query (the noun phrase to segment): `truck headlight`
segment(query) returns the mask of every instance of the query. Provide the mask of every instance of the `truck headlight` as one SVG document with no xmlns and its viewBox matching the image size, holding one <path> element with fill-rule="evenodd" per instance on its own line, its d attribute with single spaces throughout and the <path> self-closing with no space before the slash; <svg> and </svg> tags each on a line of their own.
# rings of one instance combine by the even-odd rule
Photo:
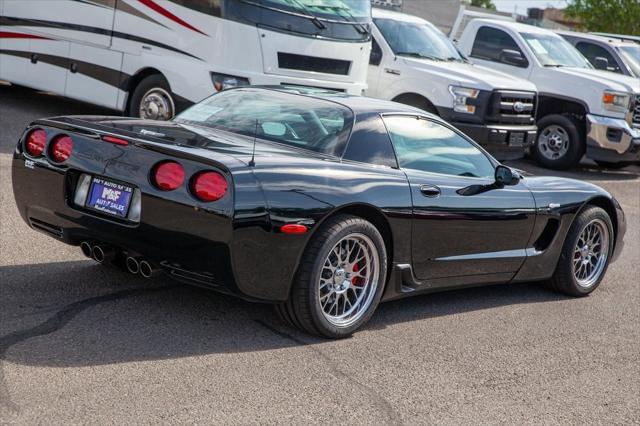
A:
<svg viewBox="0 0 640 426">
<path fill-rule="evenodd" d="M 223 74 L 219 74 L 211 72 L 211 77 L 214 87 L 217 92 L 227 89 L 240 86 L 246 86 L 250 84 L 249 79 L 242 77 L 235 76 Z"/>
<path fill-rule="evenodd" d="M 468 101 L 471 99 L 476 99 L 480 93 L 480 90 L 476 89 L 468 88 L 457 86 L 449 86 L 449 90 L 453 98 L 453 109 L 455 112 L 473 114 L 475 113 L 476 107 L 475 105 L 470 105 Z"/>
<path fill-rule="evenodd" d="M 627 112 L 629 108 L 631 96 L 629 94 L 625 93 L 610 91 L 607 90 L 603 92 L 602 101 L 604 109 L 611 111 L 620 112 Z"/>
</svg>

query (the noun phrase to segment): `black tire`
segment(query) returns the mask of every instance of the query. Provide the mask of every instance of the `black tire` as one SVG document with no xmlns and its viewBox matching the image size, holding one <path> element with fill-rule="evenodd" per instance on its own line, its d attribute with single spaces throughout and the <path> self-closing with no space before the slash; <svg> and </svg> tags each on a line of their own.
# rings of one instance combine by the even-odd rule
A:
<svg viewBox="0 0 640 426">
<path fill-rule="evenodd" d="M 559 170 L 566 170 L 577 165 L 584 154 L 586 148 L 583 136 L 580 130 L 581 126 L 577 119 L 567 115 L 554 114 L 545 116 L 537 122 L 538 134 L 536 142 L 531 150 L 533 156 L 539 164 L 547 168 Z M 555 135 L 567 138 L 568 146 L 564 153 L 556 158 L 551 158 L 553 151 L 545 141 L 552 135 Z M 554 132 L 550 130 L 558 127 L 560 131 Z M 545 156 L 545 152 L 550 154 Z"/>
<path fill-rule="evenodd" d="M 135 88 L 130 97 L 127 109 L 127 114 L 136 117 L 161 120 L 170 120 L 176 113 L 176 100 L 166 79 L 161 74 L 154 74 L 143 78 Z M 163 107 L 158 109 L 158 114 L 154 114 L 155 110 L 150 110 L 148 114 L 146 115 L 140 113 L 141 105 L 145 97 L 154 93 L 158 95 L 158 104 L 150 106 L 153 108 L 158 105 L 163 105 Z"/>
<path fill-rule="evenodd" d="M 285 322 L 308 333 L 330 338 L 341 338 L 348 337 L 370 319 L 378 305 L 383 291 L 387 273 L 387 255 L 384 241 L 379 231 L 369 222 L 356 216 L 341 214 L 329 219 L 315 234 L 306 249 L 298 269 L 289 299 L 285 302 L 276 306 L 277 313 Z M 379 261 L 378 276 L 375 291 L 370 291 L 371 298 L 367 297 L 369 304 L 361 312 L 355 322 L 344 326 L 331 323 L 324 315 L 320 302 L 320 279 L 324 264 L 334 247 L 344 238 L 353 235 L 364 235 L 368 238 L 377 252 Z"/>
<path fill-rule="evenodd" d="M 600 167 L 608 169 L 616 170 L 624 168 L 628 166 L 628 164 L 623 162 L 619 163 L 614 163 L 596 160 L 594 160 Z"/>
<path fill-rule="evenodd" d="M 549 287 L 556 291 L 578 297 L 587 295 L 594 291 L 600 284 L 606 272 L 613 252 L 614 242 L 614 235 L 613 228 L 610 217 L 606 211 L 599 207 L 593 206 L 589 206 L 580 213 L 575 219 L 569 230 L 562 249 L 559 260 L 553 275 L 548 282 Z M 573 266 L 575 250 L 582 232 L 587 225 L 593 223 L 597 221 L 605 226 L 608 233 L 606 252 L 606 259 L 599 274 L 594 281 L 587 286 L 580 285 L 575 275 Z"/>
</svg>

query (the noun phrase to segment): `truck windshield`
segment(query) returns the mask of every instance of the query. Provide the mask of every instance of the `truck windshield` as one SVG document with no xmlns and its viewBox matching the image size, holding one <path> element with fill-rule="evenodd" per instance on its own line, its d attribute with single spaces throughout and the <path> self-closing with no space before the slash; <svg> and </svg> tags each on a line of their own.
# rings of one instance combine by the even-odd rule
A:
<svg viewBox="0 0 640 426">
<path fill-rule="evenodd" d="M 636 76 L 640 77 L 640 45 L 629 45 L 627 46 L 621 46 L 619 49 L 626 61 L 629 66 L 633 71 Z"/>
<path fill-rule="evenodd" d="M 331 101 L 272 90 L 252 88 L 241 88 L 223 91 L 208 98 L 186 110 L 173 120 L 178 123 L 196 125 L 225 131 L 305 149 L 328 155 L 341 156 L 345 146 L 354 120 L 353 113 L 347 107 Z"/>
<path fill-rule="evenodd" d="M 588 68 L 592 68 L 584 56 L 568 42 L 559 36 L 542 34 L 520 33 L 533 53 L 543 66 L 552 67 L 565 67 Z"/>
<path fill-rule="evenodd" d="M 247 0 L 266 7 L 270 7 L 281 10 L 288 11 L 311 16 L 320 19 L 328 19 L 341 21 L 358 22 L 370 22 L 371 8 L 369 1 L 361 0 Z"/>
<path fill-rule="evenodd" d="M 374 19 L 375 24 L 395 54 L 435 60 L 450 61 L 457 60 L 462 61 L 463 59 L 451 41 L 444 36 L 444 34 L 431 24 L 425 23 L 418 23 L 399 21 L 388 19 Z"/>
</svg>

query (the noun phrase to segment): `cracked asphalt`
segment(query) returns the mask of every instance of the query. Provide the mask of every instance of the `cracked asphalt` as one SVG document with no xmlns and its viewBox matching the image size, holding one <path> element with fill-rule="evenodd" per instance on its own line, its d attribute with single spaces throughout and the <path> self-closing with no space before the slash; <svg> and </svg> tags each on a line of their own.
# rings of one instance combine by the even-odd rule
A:
<svg viewBox="0 0 640 426">
<path fill-rule="evenodd" d="M 485 287 L 416 297 L 382 305 L 370 323 L 349 340 L 329 341 L 309 337 L 283 325 L 269 306 L 251 304 L 212 292 L 175 283 L 166 278 L 142 280 L 115 269 L 99 266 L 81 256 L 78 248 L 66 246 L 28 228 L 17 214 L 12 194 L 10 170 L 12 148 L 26 124 L 35 118 L 64 114 L 110 114 L 107 110 L 24 89 L 0 85 L 0 424 L 175 423 L 253 424 L 258 423 L 438 424 L 557 423 L 640 424 L 640 167 L 629 167 L 620 171 L 603 171 L 584 163 L 576 170 L 558 174 L 595 182 L 612 192 L 624 207 L 629 223 L 625 250 L 618 262 L 613 264 L 600 288 L 588 298 L 574 299 L 551 293 L 539 283 Z M 536 173 L 547 173 L 526 160 L 513 164 Z"/>
</svg>

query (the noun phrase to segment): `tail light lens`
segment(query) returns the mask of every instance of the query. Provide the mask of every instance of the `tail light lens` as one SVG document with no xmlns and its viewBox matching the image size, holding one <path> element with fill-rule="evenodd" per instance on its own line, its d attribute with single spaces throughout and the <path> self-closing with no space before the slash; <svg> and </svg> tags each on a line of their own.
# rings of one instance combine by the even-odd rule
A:
<svg viewBox="0 0 640 426">
<path fill-rule="evenodd" d="M 57 163 L 61 163 L 67 160 L 70 156 L 72 152 L 73 148 L 73 142 L 70 136 L 65 135 L 61 135 L 54 138 L 51 144 L 51 149 L 50 154 L 53 161 Z"/>
<path fill-rule="evenodd" d="M 28 136 L 26 142 L 26 150 L 28 154 L 34 157 L 38 157 L 44 152 L 46 141 L 46 132 L 41 129 L 34 129 Z"/>
<path fill-rule="evenodd" d="M 156 187 L 164 191 L 169 191 L 174 190 L 181 186 L 184 180 L 185 173 L 183 166 L 174 161 L 166 161 L 158 164 L 154 167 L 152 174 L 152 181 Z"/>
<path fill-rule="evenodd" d="M 202 201 L 209 202 L 221 199 L 227 191 L 228 187 L 227 181 L 223 175 L 217 172 L 211 171 L 207 171 L 196 174 L 192 179 L 191 188 L 195 197 Z"/>
</svg>

